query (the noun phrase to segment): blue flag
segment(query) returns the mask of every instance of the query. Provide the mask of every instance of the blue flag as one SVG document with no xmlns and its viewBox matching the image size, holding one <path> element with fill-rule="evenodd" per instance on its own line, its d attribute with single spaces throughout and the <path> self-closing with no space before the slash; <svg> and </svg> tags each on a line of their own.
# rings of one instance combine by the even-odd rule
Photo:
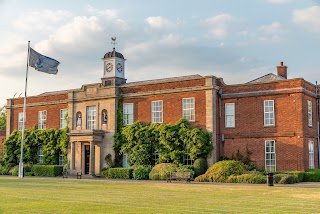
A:
<svg viewBox="0 0 320 214">
<path fill-rule="evenodd" d="M 36 70 L 50 74 L 57 74 L 58 70 L 58 68 L 57 68 L 60 63 L 56 60 L 46 56 L 40 54 L 31 48 L 30 47 L 29 65 L 30 66 L 34 68 Z"/>
</svg>

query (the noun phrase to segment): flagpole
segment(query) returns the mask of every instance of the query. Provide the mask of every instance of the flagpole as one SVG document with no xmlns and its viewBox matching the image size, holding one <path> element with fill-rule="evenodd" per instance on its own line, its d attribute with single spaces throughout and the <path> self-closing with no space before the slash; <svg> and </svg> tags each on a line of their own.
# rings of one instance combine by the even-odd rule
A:
<svg viewBox="0 0 320 214">
<path fill-rule="evenodd" d="M 24 177 L 23 168 L 23 155 L 24 137 L 24 133 L 26 117 L 26 106 L 27 88 L 28 71 L 29 63 L 30 45 L 30 41 L 28 41 L 28 49 L 27 62 L 26 73 L 25 90 L 24 102 L 23 111 L 23 121 L 22 130 L 21 147 L 21 152 L 19 164 L 19 178 L 23 178 Z"/>
</svg>

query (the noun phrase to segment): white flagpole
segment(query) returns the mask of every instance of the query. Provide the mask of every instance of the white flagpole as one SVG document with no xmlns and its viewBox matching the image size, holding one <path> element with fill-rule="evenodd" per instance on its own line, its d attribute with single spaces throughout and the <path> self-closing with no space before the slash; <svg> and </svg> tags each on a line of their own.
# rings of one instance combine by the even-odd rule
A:
<svg viewBox="0 0 320 214">
<path fill-rule="evenodd" d="M 27 63 L 26 74 L 25 91 L 24 101 L 23 112 L 23 121 L 22 130 L 21 147 L 21 152 L 19 164 L 19 178 L 23 178 L 24 177 L 23 168 L 23 155 L 24 137 L 24 133 L 26 117 L 26 105 L 27 89 L 27 85 L 28 71 L 29 63 L 30 45 L 30 41 L 28 41 L 28 48 Z"/>
</svg>

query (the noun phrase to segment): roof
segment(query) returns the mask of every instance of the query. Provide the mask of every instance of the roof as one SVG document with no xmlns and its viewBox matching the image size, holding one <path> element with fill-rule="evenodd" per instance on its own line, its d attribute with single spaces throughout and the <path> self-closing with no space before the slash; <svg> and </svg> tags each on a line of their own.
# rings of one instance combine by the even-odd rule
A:
<svg viewBox="0 0 320 214">
<path fill-rule="evenodd" d="M 245 84 L 251 84 L 266 83 L 275 82 L 279 81 L 286 80 L 286 79 L 278 75 L 273 74 L 271 73 L 268 74 L 263 76 L 248 82 Z"/>
<path fill-rule="evenodd" d="M 41 94 L 37 95 L 38 96 L 47 96 L 52 95 L 63 94 L 68 93 L 70 92 L 80 90 L 78 89 L 71 89 L 67 90 L 55 91 L 49 92 L 45 92 Z"/>
<path fill-rule="evenodd" d="M 113 48 L 113 51 L 106 53 L 103 58 L 105 59 L 106 58 L 118 57 L 119 58 L 124 59 L 124 56 L 120 53 L 115 51 L 115 48 Z"/>
<path fill-rule="evenodd" d="M 187 80 L 203 78 L 201 75 L 192 75 L 188 76 L 175 77 L 159 79 L 149 80 L 134 82 L 132 82 L 126 83 L 120 86 L 128 87 L 126 86 L 131 86 L 147 84 L 165 83 L 166 82 L 173 82 Z"/>
</svg>

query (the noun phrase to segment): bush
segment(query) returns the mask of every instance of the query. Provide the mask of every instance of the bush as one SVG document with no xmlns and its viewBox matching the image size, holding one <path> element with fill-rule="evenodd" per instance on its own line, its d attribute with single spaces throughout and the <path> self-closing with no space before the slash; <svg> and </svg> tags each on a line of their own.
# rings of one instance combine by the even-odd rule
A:
<svg viewBox="0 0 320 214">
<path fill-rule="evenodd" d="M 39 165 L 37 164 L 32 167 L 32 172 L 33 172 L 35 176 L 52 177 L 58 176 L 62 176 L 63 168 L 63 166 L 55 165 Z"/>
<path fill-rule="evenodd" d="M 115 179 L 132 179 L 133 175 L 133 168 L 109 168 L 108 171 L 108 178 Z"/>
<path fill-rule="evenodd" d="M 100 173 L 100 177 L 108 177 L 108 171 L 110 168 L 111 167 L 106 167 L 102 169 Z"/>
<path fill-rule="evenodd" d="M 208 182 L 208 180 L 206 174 L 202 174 L 202 175 L 197 176 L 194 180 L 197 182 Z"/>
<path fill-rule="evenodd" d="M 194 170 L 195 176 L 198 176 L 204 174 L 208 168 L 207 161 L 206 159 L 202 158 L 198 159 L 196 159 L 193 165 L 194 166 Z"/>
<path fill-rule="evenodd" d="M 291 171 L 293 172 L 288 172 L 288 174 L 293 175 L 297 177 L 297 182 L 303 182 L 305 179 L 305 175 L 306 173 L 305 172 L 297 171 Z"/>
<path fill-rule="evenodd" d="M 320 169 L 310 169 L 306 171 L 305 174 L 304 181 L 307 182 L 320 182 Z"/>
<path fill-rule="evenodd" d="M 193 169 L 193 166 L 191 165 L 182 165 L 178 167 L 176 171 L 177 172 L 190 172 L 191 174 L 191 178 L 193 178 L 195 173 Z"/>
<path fill-rule="evenodd" d="M 154 166 L 149 174 L 149 179 L 152 180 L 166 180 L 169 176 L 171 171 L 176 171 L 178 167 L 177 166 L 176 164 L 170 163 L 161 163 Z"/>
<path fill-rule="evenodd" d="M 19 165 L 17 165 L 15 166 L 9 170 L 9 175 L 16 176 L 18 176 L 19 172 Z"/>
<path fill-rule="evenodd" d="M 293 184 L 298 182 L 298 177 L 297 175 L 285 174 L 275 174 L 274 177 L 274 183 L 285 184 Z"/>
<path fill-rule="evenodd" d="M 149 174 L 151 171 L 151 166 L 144 166 L 138 165 L 140 166 L 136 166 L 133 171 L 133 179 L 138 180 L 148 180 L 149 178 Z"/>
<path fill-rule="evenodd" d="M 224 160 L 216 163 L 209 168 L 206 173 L 207 177 L 208 180 L 212 182 L 226 182 L 229 176 L 232 175 L 240 175 L 247 171 L 249 167 L 246 165 L 241 161 L 228 160 Z"/>
<path fill-rule="evenodd" d="M 228 183 L 240 183 L 257 184 L 262 184 L 266 183 L 266 177 L 263 175 L 256 174 L 252 173 L 254 174 L 250 174 L 234 175 L 230 175 L 227 180 Z"/>
<path fill-rule="evenodd" d="M 23 175 L 28 176 L 34 176 L 34 173 L 32 172 L 25 172 L 25 174 Z"/>
</svg>

